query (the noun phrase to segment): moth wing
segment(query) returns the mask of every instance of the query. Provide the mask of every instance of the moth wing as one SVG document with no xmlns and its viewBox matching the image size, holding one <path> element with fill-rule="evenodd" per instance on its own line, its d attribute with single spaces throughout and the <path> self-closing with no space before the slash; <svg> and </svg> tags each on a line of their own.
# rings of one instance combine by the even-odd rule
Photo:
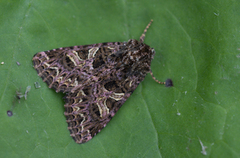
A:
<svg viewBox="0 0 240 158">
<path fill-rule="evenodd" d="M 113 43 L 102 43 L 90 45 L 77 46 L 60 48 L 42 52 L 35 54 L 32 60 L 34 67 L 37 71 L 38 75 L 48 84 L 49 88 L 52 88 L 56 90 L 56 92 L 62 92 L 64 93 L 69 92 L 80 83 L 83 83 L 89 79 L 89 74 L 91 73 L 93 64 L 97 65 L 100 61 L 96 60 L 94 56 L 99 56 L 103 55 L 106 56 L 111 54 L 118 50 L 118 46 L 122 43 L 117 42 Z"/>
<path fill-rule="evenodd" d="M 103 129 L 116 113 L 123 104 L 136 88 L 139 82 L 140 81 L 128 78 L 124 80 L 117 80 L 117 78 L 111 77 L 110 78 L 106 78 L 102 80 L 102 82 L 92 84 L 84 87 L 77 90 L 73 93 L 71 92 L 67 95 L 65 100 L 66 104 L 64 105 L 65 109 L 65 114 L 67 121 L 70 134 L 77 143 L 84 143 L 88 141 L 94 137 L 98 133 Z"/>
<path fill-rule="evenodd" d="M 117 43 L 102 43 L 88 46 L 70 47 L 61 48 L 37 53 L 33 58 L 34 67 L 37 71 L 39 76 L 48 84 L 49 88 L 53 88 L 58 92 L 63 92 L 68 94 L 65 97 L 65 114 L 70 132 L 70 134 L 77 143 L 83 143 L 88 141 L 104 128 L 111 119 L 144 78 L 146 73 L 135 71 L 132 69 L 138 67 L 137 63 L 131 66 L 123 63 L 121 55 L 128 52 L 124 43 Z M 112 56 L 111 54 L 116 54 Z"/>
</svg>

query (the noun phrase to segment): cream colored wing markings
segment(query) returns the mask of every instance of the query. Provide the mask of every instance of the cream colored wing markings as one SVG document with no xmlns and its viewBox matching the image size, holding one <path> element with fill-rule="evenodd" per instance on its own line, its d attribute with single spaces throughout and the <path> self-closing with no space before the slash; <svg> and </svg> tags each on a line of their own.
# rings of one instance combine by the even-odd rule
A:
<svg viewBox="0 0 240 158">
<path fill-rule="evenodd" d="M 90 131 L 88 130 L 84 131 L 84 126 L 85 128 L 84 124 L 87 120 L 85 115 L 82 113 L 80 113 L 80 109 L 81 111 L 80 107 L 76 106 L 72 107 L 73 109 L 72 115 L 74 115 L 74 116 L 76 119 L 79 115 L 81 119 L 82 117 L 82 121 L 78 123 L 80 124 L 79 125 L 71 127 L 68 127 L 68 129 L 78 129 L 79 131 L 79 132 L 75 134 L 75 133 L 70 134 L 70 136 L 75 136 L 79 134 L 83 136 L 80 137 L 84 137 L 85 135 L 84 132 L 87 132 L 87 135 L 90 136 Z M 79 91 L 77 96 L 86 96 L 86 94 L 82 91 L 84 90 L 81 90 Z M 78 99 L 80 100 L 76 103 L 81 103 L 82 101 L 82 99 Z M 67 120 L 67 122 L 72 122 L 72 120 Z M 75 101 L 74 104 L 76 104 Z M 73 113 L 78 113 L 76 114 Z M 83 135 L 84 133 L 84 136 Z"/>
<path fill-rule="evenodd" d="M 75 78 L 75 80 L 73 84 L 71 85 L 76 86 L 78 85 L 78 83 L 77 78 Z"/>
<path fill-rule="evenodd" d="M 59 68 L 57 67 L 50 67 L 50 69 L 55 69 L 56 71 L 56 78 L 59 74 Z"/>
<path fill-rule="evenodd" d="M 100 116 L 102 119 L 103 112 L 104 110 L 104 115 L 106 110 L 105 111 L 104 106 L 101 105 L 103 104 L 99 104 L 99 100 L 98 99 L 97 105 L 99 110 Z M 108 110 L 109 112 L 109 109 Z"/>
<path fill-rule="evenodd" d="M 130 88 L 132 86 L 132 82 L 134 81 L 130 81 L 129 86 Z"/>
<path fill-rule="evenodd" d="M 122 98 L 123 100 L 124 93 L 114 93 L 109 97 L 117 101 L 121 100 Z"/>
<path fill-rule="evenodd" d="M 44 64 L 45 65 L 48 67 L 50 67 L 50 63 L 49 65 L 46 61 Z"/>
<path fill-rule="evenodd" d="M 44 65 L 46 65 L 48 69 L 56 70 L 56 76 L 55 74 L 54 78 L 58 77 L 59 73 L 59 68 L 57 67 L 51 67 L 51 65 L 45 62 Z M 44 81 L 48 80 L 48 77 L 46 77 L 43 81 L 46 82 Z M 41 74 L 45 71 L 40 72 L 42 73 L 39 73 L 39 75 L 43 75 Z M 44 70 L 46 71 L 48 70 Z"/>
<path fill-rule="evenodd" d="M 100 117 L 102 118 L 109 114 L 109 108 L 107 106 L 106 102 L 108 98 L 108 97 L 101 97 L 103 98 L 98 98 L 97 101 L 97 105 L 100 113 Z M 124 95 L 124 93 L 112 93 L 109 97 L 110 98 L 114 99 L 114 100 L 118 101 L 122 99 L 123 99 Z M 103 94 L 109 93 L 109 91 L 104 88 L 103 89 Z"/>
<path fill-rule="evenodd" d="M 76 51 L 72 51 L 75 55 L 79 61 L 83 61 L 83 59 L 81 59 Z"/>
<path fill-rule="evenodd" d="M 99 47 L 94 47 L 90 49 L 89 50 L 88 59 L 93 58 L 98 50 L 99 50 Z"/>
<path fill-rule="evenodd" d="M 78 55 L 76 51 L 72 51 L 69 55 L 69 53 L 66 53 L 66 55 L 71 61 L 74 65 L 75 66 L 77 66 L 77 64 L 79 61 L 83 61 L 82 60 Z M 56 74 L 55 78 L 57 82 L 61 82 L 63 78 L 62 76 L 59 76 L 59 68 L 57 67 L 50 67 L 50 66 L 49 64 L 45 62 L 44 64 L 50 69 L 54 69 L 56 70 Z M 70 78 L 66 80 L 68 81 L 68 83 L 74 82 L 70 85 L 74 86 L 77 86 L 78 84 L 77 78 L 73 79 L 75 80 L 73 82 Z"/>
<path fill-rule="evenodd" d="M 78 67 L 79 63 L 81 63 L 80 66 L 82 63 L 80 62 L 85 60 L 81 59 L 77 51 L 73 50 L 73 51 L 67 53 L 66 56 L 73 62 L 76 67 L 77 65 Z M 89 49 L 89 53 L 90 55 L 90 51 Z M 97 48 L 96 46 L 95 48 Z"/>
<path fill-rule="evenodd" d="M 84 90 L 80 90 L 79 93 L 81 93 L 82 96 L 86 96 L 86 94 L 82 91 Z"/>
<path fill-rule="evenodd" d="M 63 77 L 62 76 L 58 78 L 57 79 L 56 81 L 60 83 L 61 82 Z"/>
<path fill-rule="evenodd" d="M 71 55 L 67 54 L 65 55 L 73 62 L 76 67 L 77 65 L 77 64 L 73 57 Z"/>
<path fill-rule="evenodd" d="M 77 115 L 81 115 L 79 116 L 83 118 L 83 119 L 80 124 L 80 126 L 81 124 L 83 129 L 83 123 L 84 123 L 86 119 L 84 115 L 85 114 L 80 113 Z M 86 96 L 86 94 L 82 91 L 84 90 L 79 90 L 77 97 L 78 96 Z M 77 102 L 80 103 L 82 102 L 82 98 L 79 98 L 81 99 Z M 80 108 L 76 106 L 77 111 L 80 111 Z"/>
<path fill-rule="evenodd" d="M 111 50 L 117 49 L 114 47 L 108 46 L 107 48 Z"/>
</svg>

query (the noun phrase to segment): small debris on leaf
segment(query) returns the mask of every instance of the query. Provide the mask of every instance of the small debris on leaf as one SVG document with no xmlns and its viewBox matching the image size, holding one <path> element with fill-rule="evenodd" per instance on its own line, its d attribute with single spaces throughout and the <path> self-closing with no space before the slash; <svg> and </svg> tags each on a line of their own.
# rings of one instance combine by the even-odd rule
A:
<svg viewBox="0 0 240 158">
<path fill-rule="evenodd" d="M 35 88 L 37 89 L 41 87 L 39 83 L 38 82 L 34 82 Z"/>
</svg>

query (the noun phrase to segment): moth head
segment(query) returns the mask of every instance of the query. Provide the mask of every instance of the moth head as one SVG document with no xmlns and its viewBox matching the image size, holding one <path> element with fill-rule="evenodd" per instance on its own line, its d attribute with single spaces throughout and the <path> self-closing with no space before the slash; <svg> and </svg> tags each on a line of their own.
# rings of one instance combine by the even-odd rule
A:
<svg viewBox="0 0 240 158">
<path fill-rule="evenodd" d="M 124 50 L 120 51 L 122 52 L 122 61 L 126 66 L 130 66 L 131 68 L 130 72 L 135 74 L 140 72 L 144 74 L 148 72 L 150 72 L 150 68 L 151 62 L 154 56 L 155 52 L 155 50 L 149 46 L 145 44 L 140 41 L 134 40 L 135 39 L 131 39 L 124 45 L 126 46 Z"/>
<path fill-rule="evenodd" d="M 125 54 L 131 61 L 136 62 L 151 62 L 151 61 L 153 58 L 155 54 L 155 50 L 149 46 L 139 41 L 132 39 L 131 39 L 127 42 L 126 47 L 127 45 L 127 52 L 126 50 Z"/>
</svg>

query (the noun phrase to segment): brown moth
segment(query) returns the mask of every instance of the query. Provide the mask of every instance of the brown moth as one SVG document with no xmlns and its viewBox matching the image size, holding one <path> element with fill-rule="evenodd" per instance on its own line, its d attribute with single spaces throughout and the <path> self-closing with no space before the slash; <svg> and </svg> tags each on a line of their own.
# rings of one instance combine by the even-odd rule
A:
<svg viewBox="0 0 240 158">
<path fill-rule="evenodd" d="M 42 52 L 35 54 L 33 58 L 33 64 L 38 74 L 49 87 L 54 89 L 58 92 L 66 93 L 65 100 L 65 110 L 64 114 L 66 117 L 70 134 L 77 143 L 84 143 L 88 141 L 103 129 L 137 87 L 141 81 L 143 81 L 147 73 L 151 73 L 152 76 L 150 65 L 155 53 L 154 49 L 144 43 L 145 34 L 152 22 L 152 19 L 145 29 L 139 40 L 131 39 L 127 42 L 117 42 L 101 43 L 89 45 L 84 45 L 60 48 Z M 160 82 L 153 77 L 153 79 L 161 84 L 165 84 L 165 82 Z M 167 81 L 171 84 L 170 80 Z"/>
</svg>

